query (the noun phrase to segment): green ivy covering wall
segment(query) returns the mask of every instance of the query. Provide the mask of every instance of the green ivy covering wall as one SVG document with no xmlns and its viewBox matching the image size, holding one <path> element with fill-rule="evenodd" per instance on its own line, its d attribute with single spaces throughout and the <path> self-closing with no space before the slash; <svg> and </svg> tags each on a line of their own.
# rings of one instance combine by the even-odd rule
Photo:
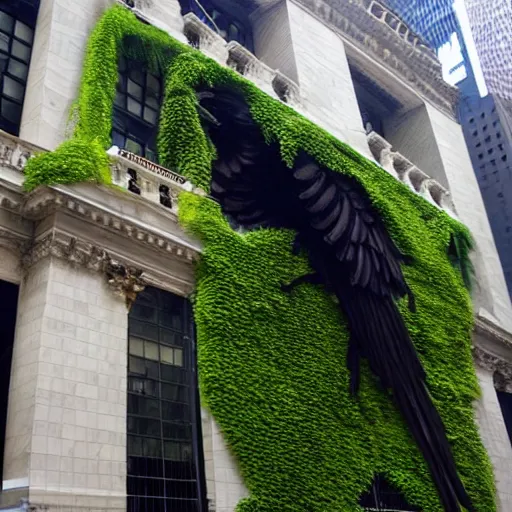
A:
<svg viewBox="0 0 512 512">
<path fill-rule="evenodd" d="M 206 198 L 185 192 L 180 198 L 180 223 L 204 242 L 204 251 L 197 273 L 195 307 L 198 341 L 198 361 L 202 403 L 212 411 L 236 459 L 251 496 L 239 504 L 238 512 L 345 512 L 358 510 L 358 497 L 369 488 L 375 473 L 381 473 L 405 494 L 410 503 L 431 512 L 442 510 L 426 466 L 387 392 L 380 389 L 367 367 L 363 368 L 361 391 L 358 400 L 348 395 L 348 375 L 345 364 L 348 337 L 345 321 L 333 299 L 319 287 L 304 284 L 288 296 L 280 291 L 280 284 L 307 272 L 307 259 L 291 255 L 292 232 L 284 230 L 259 230 L 242 235 L 231 230 L 216 204 Z M 283 158 L 290 166 L 299 147 L 333 170 L 352 175 L 362 183 L 401 250 L 414 258 L 414 264 L 403 269 L 417 300 L 417 314 L 400 307 L 428 376 L 428 386 L 445 423 L 462 479 L 471 495 L 477 512 L 495 512 L 493 474 L 474 421 L 472 402 L 479 394 L 471 354 L 472 307 L 460 273 L 451 265 L 447 252 L 453 234 L 465 265 L 470 238 L 465 228 L 390 176 L 385 171 L 240 77 L 154 28 L 138 22 L 133 15 L 120 6 L 107 10 L 90 37 L 77 107 L 74 138 L 52 154 L 34 158 L 27 167 L 28 188 L 44 183 L 91 180 L 102 181 L 105 163 L 95 147 L 109 147 L 118 58 L 120 52 L 146 60 L 150 67 L 168 70 L 160 123 L 159 152 L 161 163 L 183 174 L 196 184 L 208 190 L 213 150 L 198 122 L 194 87 L 202 83 L 227 83 L 242 89 L 267 139 L 280 141 Z M 83 147 L 83 166 L 75 166 L 81 156 L 69 156 L 69 166 L 64 157 L 73 144 L 91 145 L 89 154 Z"/>
</svg>

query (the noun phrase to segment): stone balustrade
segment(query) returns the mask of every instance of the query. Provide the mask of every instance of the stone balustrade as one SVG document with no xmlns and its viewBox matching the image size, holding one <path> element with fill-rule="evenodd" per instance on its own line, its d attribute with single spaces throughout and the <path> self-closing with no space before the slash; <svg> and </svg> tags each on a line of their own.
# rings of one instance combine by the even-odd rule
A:
<svg viewBox="0 0 512 512">
<path fill-rule="evenodd" d="M 422 171 L 408 159 L 401 154 L 392 150 L 392 145 L 381 136 L 372 130 L 368 135 L 368 144 L 373 155 L 377 162 L 390 174 L 427 200 L 439 208 L 445 211 L 452 216 L 456 216 L 456 210 L 450 192 L 439 183 Z"/>
<path fill-rule="evenodd" d="M 369 14 L 377 19 L 386 25 L 398 35 L 402 39 L 408 43 L 416 49 L 420 50 L 430 55 L 435 59 L 435 52 L 430 47 L 426 45 L 420 37 L 416 34 L 396 15 L 391 11 L 382 3 L 377 0 L 362 0 L 364 6 Z"/>
<path fill-rule="evenodd" d="M 139 156 L 121 149 L 116 156 L 111 167 L 113 184 L 154 203 L 158 204 L 177 215 L 178 194 L 182 191 L 190 191 L 202 195 L 206 195 L 203 190 L 195 187 L 182 176 Z"/>
<path fill-rule="evenodd" d="M 22 141 L 17 137 L 0 130 L 0 167 L 11 169 L 15 171 L 22 172 L 29 158 L 39 152 L 44 151 L 43 149 L 24 141 Z"/>
<path fill-rule="evenodd" d="M 184 32 L 190 45 L 201 50 L 206 55 L 212 58 L 221 64 L 230 67 L 251 81 L 268 94 L 292 105 L 299 105 L 299 89 L 298 85 L 278 70 L 273 70 L 262 62 L 252 53 L 236 41 L 227 42 L 218 34 L 204 23 L 193 13 L 189 13 L 184 16 Z"/>
<path fill-rule="evenodd" d="M 186 190 L 202 195 L 206 194 L 203 190 L 196 188 L 182 176 L 132 153 L 112 147 L 109 153 L 113 158 L 111 167 L 113 184 L 145 199 L 161 206 L 176 214 L 177 210 L 177 199 L 180 191 Z M 419 169 L 410 161 L 400 153 L 393 151 L 392 145 L 377 133 L 372 131 L 368 135 L 368 144 L 375 159 L 385 170 L 431 203 L 444 210 L 452 216 L 456 216 L 456 211 L 450 192 L 435 180 Z M 7 133 L 0 131 L 0 168 L 14 170 L 17 174 L 22 173 L 27 161 L 35 154 L 44 150 Z"/>
<path fill-rule="evenodd" d="M 200 189 L 196 188 L 182 176 L 134 154 L 114 148 L 108 152 L 112 158 L 111 171 L 113 184 L 145 199 L 161 206 L 176 214 L 177 210 L 177 198 L 180 191 L 185 190 L 202 195 L 206 193 Z M 9 181 L 13 181 L 14 176 L 20 177 L 14 180 L 16 185 L 21 185 L 23 178 L 22 173 L 27 162 L 33 155 L 46 151 L 0 130 L 0 170 L 16 171 L 10 175 L 1 175 L 0 178 L 5 178 Z"/>
</svg>

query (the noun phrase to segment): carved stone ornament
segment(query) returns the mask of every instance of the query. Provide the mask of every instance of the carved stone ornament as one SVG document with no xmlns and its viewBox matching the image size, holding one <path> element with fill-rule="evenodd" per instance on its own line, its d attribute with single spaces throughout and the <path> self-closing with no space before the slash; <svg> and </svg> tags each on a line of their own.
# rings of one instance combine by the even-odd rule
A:
<svg viewBox="0 0 512 512">
<path fill-rule="evenodd" d="M 0 166 L 10 168 L 18 172 L 22 172 L 28 160 L 37 152 L 42 150 L 39 148 L 23 141 L 12 135 L 2 132 L 0 135 Z"/>
<path fill-rule="evenodd" d="M 23 264 L 25 268 L 32 266 L 45 257 L 52 256 L 86 268 L 95 271 L 102 271 L 105 261 L 109 258 L 107 252 L 92 244 L 78 240 L 77 238 L 61 233 L 54 231 L 51 233 L 39 240 L 26 251 L 22 259 Z"/>
<path fill-rule="evenodd" d="M 27 244 L 27 240 L 18 234 L 10 231 L 1 227 L 0 228 L 0 246 L 16 254 L 21 254 L 25 251 Z"/>
<path fill-rule="evenodd" d="M 488 352 L 477 346 L 473 346 L 473 357 L 476 364 L 481 367 L 493 373 L 495 381 L 495 385 L 498 390 L 503 391 L 512 392 L 512 364 L 499 357 Z"/>
<path fill-rule="evenodd" d="M 54 231 L 37 242 L 25 253 L 22 259 L 25 268 L 32 266 L 45 257 L 52 256 L 92 271 L 104 273 L 108 284 L 115 294 L 124 298 L 128 309 L 130 309 L 139 292 L 143 291 L 147 283 L 143 275 L 143 271 L 115 260 L 105 250 L 87 242 L 81 241 L 64 233 Z"/>
<path fill-rule="evenodd" d="M 137 294 L 143 291 L 146 286 L 146 282 L 143 276 L 143 271 L 132 267 L 125 266 L 109 258 L 104 264 L 104 268 L 109 285 L 116 295 L 124 297 L 126 305 L 129 310 L 137 298 Z"/>
<path fill-rule="evenodd" d="M 400 20 L 381 3 L 374 0 L 355 0 L 348 2 L 339 2 L 339 0 L 294 0 L 299 4 L 329 25 L 365 53 L 372 56 L 376 61 L 384 65 L 453 118 L 455 105 L 458 97 L 458 90 L 444 81 L 442 77 L 441 65 L 434 52 L 429 48 Z M 390 26 L 389 21 L 393 17 L 396 26 Z"/>
</svg>

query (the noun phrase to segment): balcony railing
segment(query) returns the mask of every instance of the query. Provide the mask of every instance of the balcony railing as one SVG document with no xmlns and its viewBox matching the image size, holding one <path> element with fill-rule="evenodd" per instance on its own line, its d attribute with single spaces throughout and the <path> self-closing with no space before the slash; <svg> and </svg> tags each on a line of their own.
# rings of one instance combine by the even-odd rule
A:
<svg viewBox="0 0 512 512">
<path fill-rule="evenodd" d="M 182 176 L 139 156 L 121 149 L 111 167 L 113 184 L 154 203 L 158 204 L 174 213 L 178 212 L 177 204 L 178 196 L 181 191 L 191 191 L 204 196 L 204 191 L 196 188 Z"/>
<path fill-rule="evenodd" d="M 213 30 L 202 22 L 193 13 L 189 13 L 184 16 L 184 32 L 190 44 L 221 64 L 232 68 L 253 82 L 264 91 L 270 95 L 293 105 L 299 105 L 299 88 L 297 84 L 277 70 L 273 70 L 263 63 L 252 53 L 236 41 L 227 42 Z"/>
<path fill-rule="evenodd" d="M 450 192 L 434 179 L 422 171 L 408 159 L 401 154 L 392 150 L 392 145 L 377 133 L 372 131 L 368 135 L 368 142 L 371 152 L 378 163 L 390 174 L 427 200 L 439 208 L 445 211 L 451 215 L 456 217 L 456 210 Z"/>
<path fill-rule="evenodd" d="M 38 152 L 44 151 L 42 149 L 36 146 L 22 140 L 17 137 L 0 130 L 0 167 L 11 169 L 15 171 L 22 172 L 29 158 Z"/>
<path fill-rule="evenodd" d="M 196 188 L 182 176 L 174 172 L 127 151 L 116 149 L 108 152 L 114 157 L 111 167 L 113 184 L 120 187 L 153 203 L 158 204 L 172 212 L 177 214 L 177 199 L 180 191 L 187 190 L 202 195 L 206 193 L 200 189 Z M 444 210 L 452 216 L 456 216 L 456 211 L 450 192 L 439 183 L 422 171 L 404 156 L 392 150 L 392 145 L 382 137 L 374 132 L 369 132 L 368 137 L 369 147 L 376 161 L 389 173 L 434 205 Z M 43 150 L 7 133 L 0 131 L 0 168 L 13 170 L 22 173 L 27 161 L 35 154 Z"/>
<path fill-rule="evenodd" d="M 181 190 L 193 191 L 198 194 L 205 194 L 202 190 L 196 188 L 182 176 L 134 154 L 123 150 L 108 151 L 112 158 L 111 171 L 113 184 L 156 204 L 158 204 L 172 212 L 177 214 L 177 198 Z M 7 180 L 12 180 L 19 186 L 22 182 L 23 178 L 22 174 L 27 161 L 36 154 L 46 151 L 0 130 L 0 169 L 15 171 L 10 178 L 6 175 Z"/>
<path fill-rule="evenodd" d="M 404 23 L 402 19 L 397 16 L 382 3 L 377 0 L 363 0 L 363 4 L 368 13 L 386 25 L 402 39 L 415 48 L 431 55 L 435 59 L 435 52 L 415 33 Z"/>
</svg>

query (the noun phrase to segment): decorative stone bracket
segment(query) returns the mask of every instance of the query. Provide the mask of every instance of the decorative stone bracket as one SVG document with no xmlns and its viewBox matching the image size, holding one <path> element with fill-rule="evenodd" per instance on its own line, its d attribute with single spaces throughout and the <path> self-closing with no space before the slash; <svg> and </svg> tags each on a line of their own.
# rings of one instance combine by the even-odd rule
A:
<svg viewBox="0 0 512 512">
<path fill-rule="evenodd" d="M 401 154 L 392 150 L 392 145 L 377 133 L 372 130 L 367 136 L 368 143 L 371 151 L 377 162 L 390 174 L 427 200 L 439 208 L 442 209 L 452 216 L 456 216 L 456 210 L 450 192 L 439 183 L 421 170 L 405 157 Z"/>
<path fill-rule="evenodd" d="M 218 62 L 235 70 L 246 77 L 268 94 L 292 105 L 298 105 L 300 101 L 299 88 L 297 84 L 277 70 L 272 69 L 262 62 L 250 51 L 236 41 L 227 42 L 213 30 L 202 22 L 195 14 L 189 13 L 184 16 L 184 32 L 190 44 L 199 49 Z"/>
<path fill-rule="evenodd" d="M 512 393 L 512 334 L 502 329 L 484 317 L 478 316 L 475 323 L 475 334 L 479 337 L 483 338 L 483 343 L 476 344 L 472 347 L 474 362 L 479 366 L 493 373 L 494 377 L 494 383 L 497 390 Z"/>
<path fill-rule="evenodd" d="M 107 258 L 104 263 L 104 269 L 107 279 L 109 285 L 116 295 L 124 297 L 127 308 L 130 310 L 137 297 L 137 293 L 143 292 L 147 284 L 144 278 L 142 270 L 120 264 L 119 262 L 112 260 L 107 254 Z"/>
</svg>

